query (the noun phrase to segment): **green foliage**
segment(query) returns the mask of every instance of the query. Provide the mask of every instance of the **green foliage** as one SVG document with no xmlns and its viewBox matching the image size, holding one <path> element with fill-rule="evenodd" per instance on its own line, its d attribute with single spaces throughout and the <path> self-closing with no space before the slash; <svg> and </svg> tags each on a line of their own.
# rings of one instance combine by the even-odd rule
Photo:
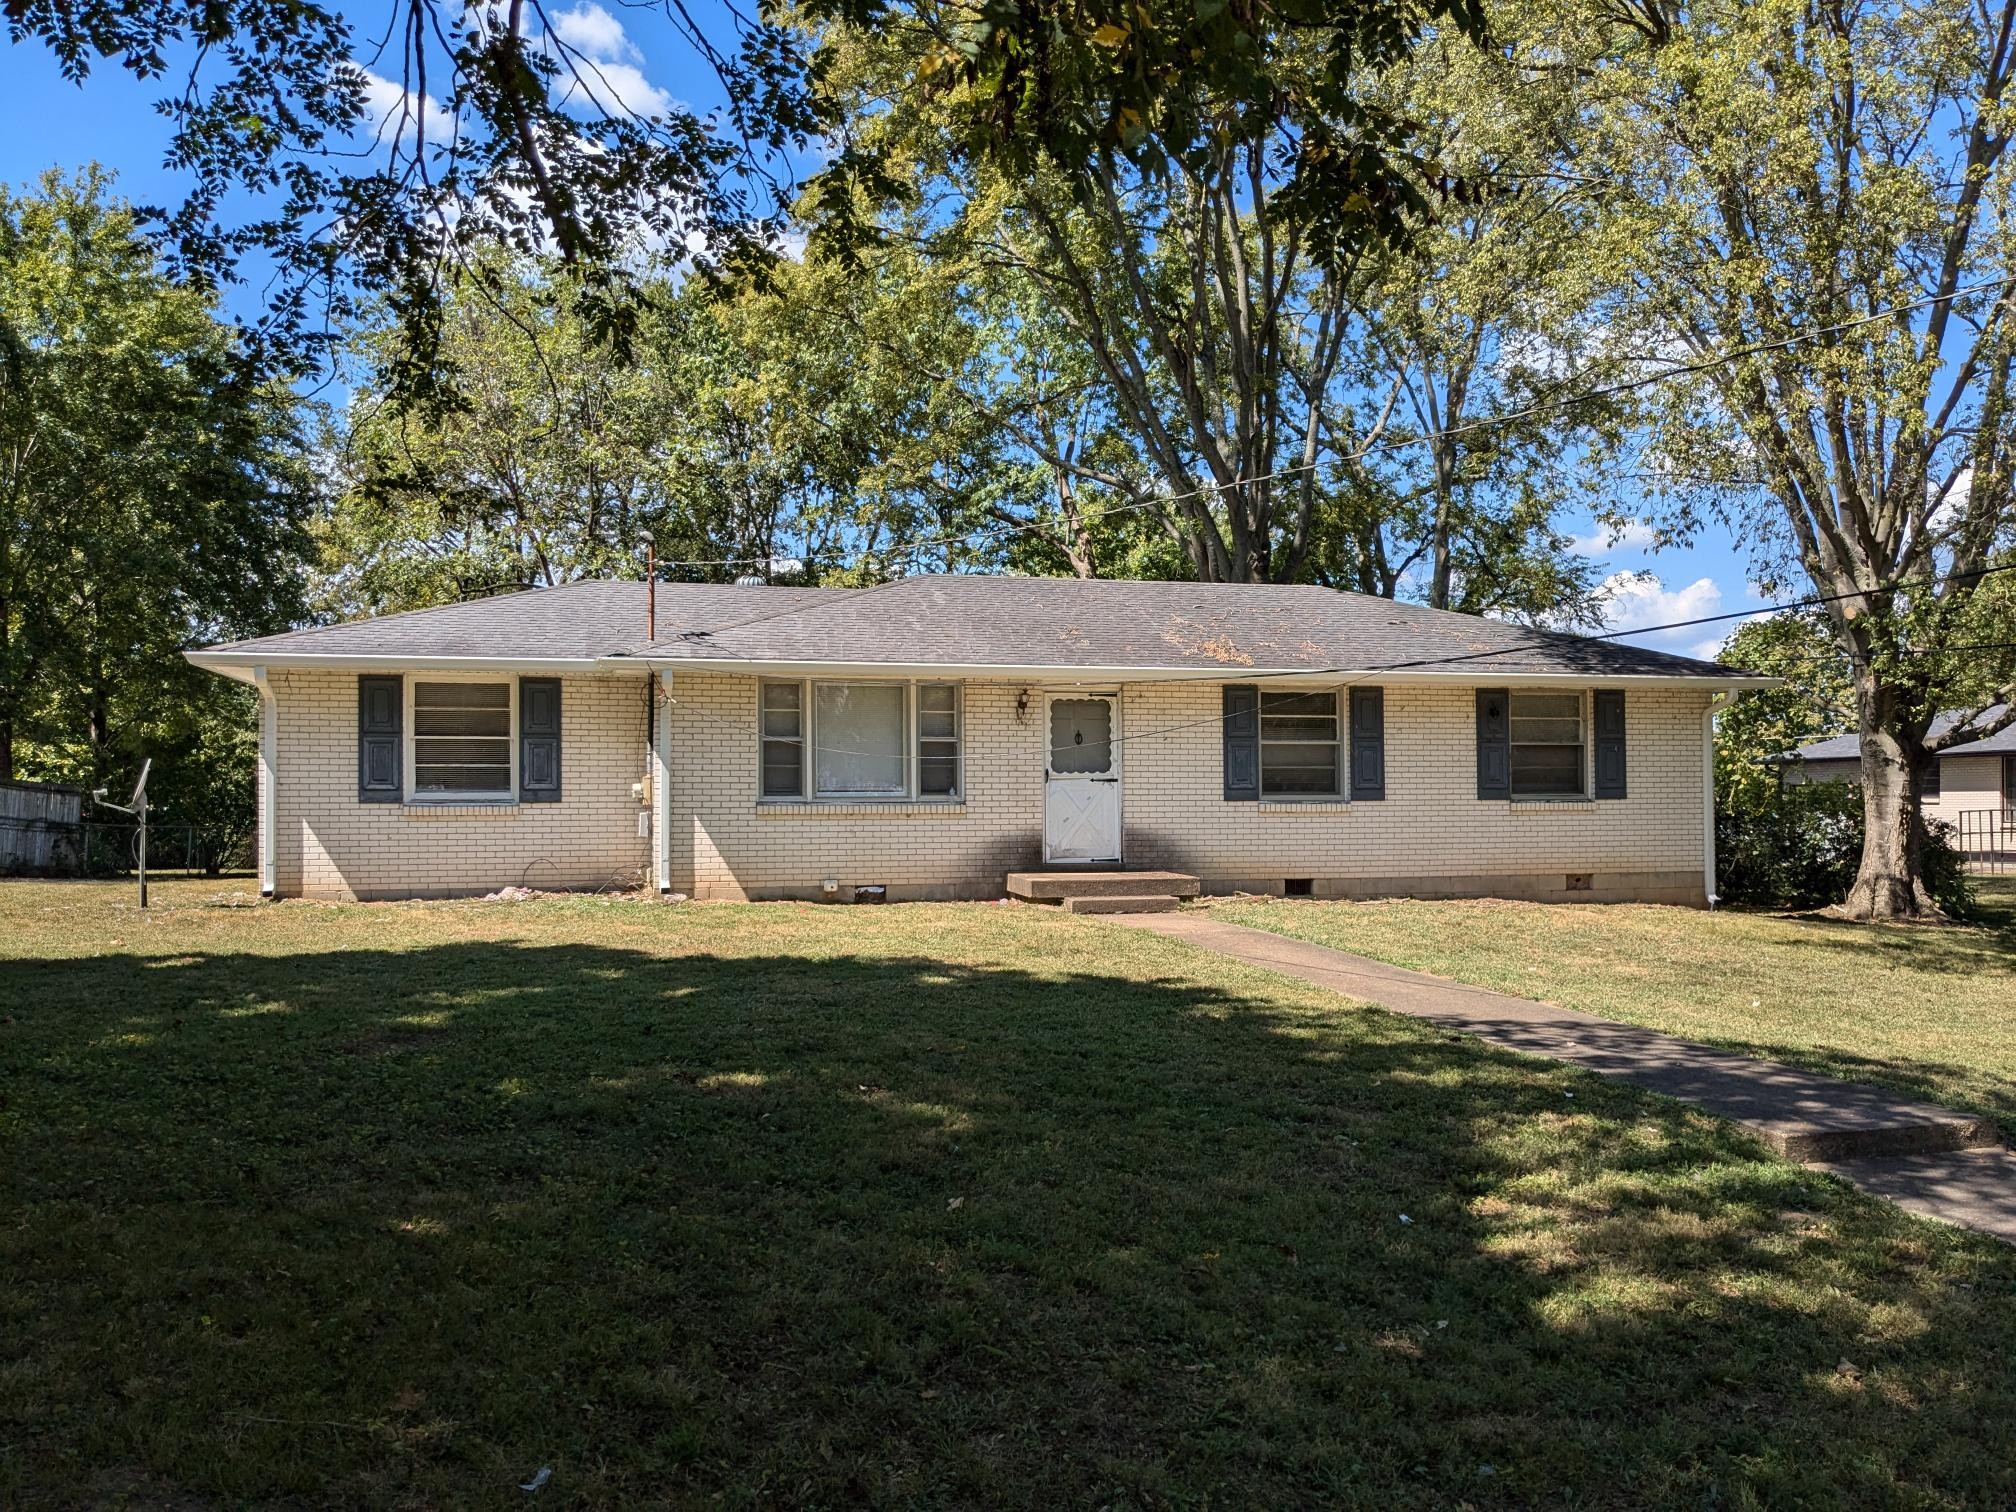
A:
<svg viewBox="0 0 2016 1512">
<path fill-rule="evenodd" d="M 0 774 L 117 787 L 130 782 L 143 756 L 155 757 L 154 793 L 164 818 L 237 824 L 249 799 L 247 697 L 182 660 L 186 647 L 287 627 L 301 612 L 298 572 L 309 483 L 296 430 L 299 402 L 286 389 L 246 381 L 231 334 L 215 317 L 208 297 L 168 280 L 98 172 L 67 180 L 52 172 L 30 196 L 0 192 L 0 323 L 8 357 L 0 372 Z"/>
<path fill-rule="evenodd" d="M 447 300 L 441 352 L 455 368 L 460 404 L 440 414 L 400 406 L 394 392 L 360 389 L 327 449 L 335 460 L 333 501 L 316 527 L 321 557 L 315 592 L 324 610 L 349 614 L 410 608 L 512 587 L 642 572 L 648 542 L 674 578 L 721 581 L 774 574 L 776 561 L 803 560 L 794 581 L 866 581 L 907 566 L 964 566 L 972 556 L 953 547 L 926 553 L 915 541 L 973 530 L 1006 485 L 995 428 L 969 408 L 951 404 L 931 375 L 964 362 L 969 336 L 926 279 L 878 279 L 825 265 L 786 264 L 764 285 L 722 289 L 657 281 L 629 363 L 597 339 L 566 269 L 497 256 L 481 291 L 467 290 Z M 366 366 L 381 370 L 406 339 L 395 322 L 360 336 Z M 836 559 L 866 552 L 870 559 L 850 572 Z"/>
<path fill-rule="evenodd" d="M 1716 658 L 1725 665 L 1784 680 L 1780 687 L 1742 692 L 1716 720 L 1717 793 L 1742 806 L 1756 801 L 1780 782 L 1775 758 L 1818 739 L 1855 731 L 1857 719 L 1848 663 L 1820 612 L 1802 609 L 1744 622 L 1730 637 Z"/>
<path fill-rule="evenodd" d="M 1002 434 L 1008 486 L 985 507 L 1042 542 L 1015 557 L 1098 574 L 1147 566 L 1214 581 L 1315 581 L 1466 610 L 1558 621 L 1590 617 L 1594 574 L 1554 522 L 1573 505 L 1594 509 L 1608 412 L 1546 413 L 1556 392 L 1592 382 L 1596 364 L 1574 327 L 1580 266 L 1568 250 L 1587 210 L 1572 197 L 1509 194 L 1483 203 L 1456 198 L 1401 237 L 1340 264 L 1325 258 L 1298 181 L 1306 139 L 1275 110 L 1226 111 L 1204 141 L 1191 141 L 1181 105 L 1145 117 L 1139 150 L 1098 153 L 1066 172 L 1042 152 L 1022 165 L 970 137 L 978 96 L 946 88 L 941 44 L 929 26 L 917 30 L 832 28 L 825 41 L 826 86 L 907 189 L 881 221 L 891 250 L 871 263 L 879 280 L 941 287 L 972 337 L 965 362 L 938 368 L 940 387 Z M 1521 113 L 1519 81 L 1452 29 L 1387 76 L 1352 76 L 1360 103 L 1418 122 L 1419 139 L 1456 172 L 1546 167 L 1544 121 Z M 1321 89 L 1321 39 L 1269 58 L 1282 90 Z M 1098 527 L 1118 519 L 1148 552 L 1102 544 Z M 1140 27 L 1183 24 L 1141 11 Z"/>
<path fill-rule="evenodd" d="M 1932 907 L 1910 843 L 1917 820 L 1910 779 L 1926 760 L 1928 723 L 1944 708 L 2016 694 L 2016 655 L 1966 631 L 1984 566 L 2007 559 L 2016 535 L 2015 302 L 2009 296 L 2016 185 L 2007 162 L 2016 1 L 1884 0 L 1821 8 L 1789 0 L 1712 0 L 1683 8 L 1560 5 L 1524 12 L 1509 47 L 1560 81 L 1562 170 L 1631 189 L 1606 196 L 1582 255 L 1608 287 L 1592 317 L 1646 374 L 1683 369 L 1642 412 L 1657 510 L 1675 534 L 1716 518 L 1751 547 L 1756 580 L 1825 596 L 1829 627 L 1851 669 L 1865 742 L 1864 780 L 1871 841 L 1850 907 L 1860 917 L 1914 916 Z"/>
<path fill-rule="evenodd" d="M 593 61 L 553 26 L 554 7 L 419 0 L 362 29 L 322 0 L 23 0 L 5 7 L 12 40 L 41 42 L 80 83 L 104 64 L 167 87 L 158 103 L 166 137 L 160 155 L 187 169 L 193 186 L 181 204 L 156 215 L 177 274 L 214 287 L 237 277 L 247 258 L 271 268 L 269 308 L 244 354 L 292 368 L 328 355 L 353 316 L 382 299 L 409 337 L 378 378 L 408 399 L 452 399 L 435 346 L 448 293 L 462 283 L 473 252 L 501 244 L 523 255 L 552 249 L 578 274 L 583 316 L 604 339 L 625 347 L 645 306 L 630 258 L 637 245 L 703 242 L 714 267 L 759 263 L 779 244 L 783 190 L 769 177 L 775 157 L 822 126 L 798 32 L 782 21 L 721 12 L 709 33 L 684 16 L 679 33 L 734 104 L 723 114 L 672 103 L 656 114 L 628 109 Z"/>
<path fill-rule="evenodd" d="M 1864 850 L 1864 808 L 1859 786 L 1847 781 L 1817 781 L 1759 790 L 1735 798 L 1719 797 L 1716 821 L 1717 892 L 1723 902 L 1745 906 L 1784 908 L 1821 907 L 1841 903 L 1852 891 Z M 1951 825 L 1929 822 L 1923 845 L 1924 872 L 1929 892 L 1942 909 L 1956 918 L 1973 912 L 1974 898 L 1964 859 L 1954 845 Z"/>
<path fill-rule="evenodd" d="M 1425 174 L 1410 153 L 1416 122 L 1361 87 L 1365 78 L 1406 55 L 1433 20 L 1476 42 L 1484 37 L 1484 8 L 1470 0 L 1292 0 L 1262 8 L 1204 0 L 1149 4 L 1118 0 L 1066 4 L 1051 0 L 975 9 L 920 0 L 899 7 L 876 0 L 814 0 L 805 10 L 816 21 L 838 20 L 862 31 L 915 38 L 911 98 L 941 114 L 955 150 L 1016 179 L 1056 170 L 1068 177 L 1106 175 L 1120 162 L 1151 179 L 1193 172 L 1221 153 L 1228 133 L 1264 129 L 1281 141 L 1282 192 L 1319 262 L 1337 262 L 1378 242 L 1397 244 L 1426 209 Z M 903 151 L 885 136 L 852 137 L 826 175 L 831 202 L 857 187 L 902 192 Z M 824 77 L 836 71 L 829 50 L 819 58 Z"/>
</svg>

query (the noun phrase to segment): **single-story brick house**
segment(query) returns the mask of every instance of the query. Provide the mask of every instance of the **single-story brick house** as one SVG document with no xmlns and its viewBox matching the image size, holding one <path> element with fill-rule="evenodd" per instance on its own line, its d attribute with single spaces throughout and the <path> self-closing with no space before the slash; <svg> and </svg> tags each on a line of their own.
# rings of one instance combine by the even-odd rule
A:
<svg viewBox="0 0 2016 1512">
<path fill-rule="evenodd" d="M 1990 735 L 1952 746 L 1938 753 L 1931 779 L 1921 797 L 1926 817 L 1960 826 L 1961 815 L 2016 810 L 2016 724 Z M 1781 782 L 1789 786 L 1807 782 L 1860 780 L 1860 737 L 1851 733 L 1813 742 L 1778 758 Z M 1959 716 L 1948 713 L 1933 720 L 1932 733 L 1945 734 Z M 1995 705 L 1978 718 L 1976 724 L 1992 724 L 2004 711 Z"/>
<path fill-rule="evenodd" d="M 590 581 L 191 651 L 194 664 L 257 685 L 262 697 L 258 816 L 260 888 L 270 895 L 373 898 L 479 893 L 510 884 L 575 888 L 626 879 L 703 898 L 828 898 L 880 887 L 891 900 L 999 897 L 1009 871 L 1067 866 L 1180 869 L 1210 891 L 1705 902 L 1712 876 L 1711 710 L 1735 691 L 1769 682 L 1712 663 L 1315 587 L 922 575 L 863 590 Z"/>
</svg>

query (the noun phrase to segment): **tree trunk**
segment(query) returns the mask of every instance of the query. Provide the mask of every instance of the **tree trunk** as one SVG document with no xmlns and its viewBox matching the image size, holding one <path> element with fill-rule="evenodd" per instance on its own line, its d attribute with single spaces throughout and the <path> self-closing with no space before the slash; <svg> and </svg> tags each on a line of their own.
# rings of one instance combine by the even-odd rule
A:
<svg viewBox="0 0 2016 1512">
<path fill-rule="evenodd" d="M 1946 917 L 1924 883 L 1925 828 L 1918 798 L 1918 775 L 1928 758 L 1923 748 L 1923 729 L 1900 714 L 1893 691 L 1865 675 L 1856 678 L 1861 731 L 1861 779 L 1865 832 L 1863 850 L 1857 876 L 1842 909 L 1847 916 L 1858 920 L 1906 920 L 1943 921 Z"/>
</svg>

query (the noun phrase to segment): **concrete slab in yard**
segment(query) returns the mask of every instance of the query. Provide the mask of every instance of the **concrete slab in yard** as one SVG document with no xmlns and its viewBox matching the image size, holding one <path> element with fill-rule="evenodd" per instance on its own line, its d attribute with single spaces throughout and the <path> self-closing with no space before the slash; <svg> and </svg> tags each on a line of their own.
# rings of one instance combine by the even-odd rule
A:
<svg viewBox="0 0 2016 1512">
<path fill-rule="evenodd" d="M 1749 1127 L 1779 1153 L 1794 1160 L 1840 1162 L 1994 1146 L 1998 1135 L 1989 1121 L 1870 1087 L 1746 1057 L 1569 1009 L 1450 981 L 1213 918 L 1207 912 L 1122 917 L 1116 921 L 1168 935 L 1413 1016 L 1438 1022 L 1506 1048 L 1559 1060 L 1684 1100 Z"/>
<path fill-rule="evenodd" d="M 2002 1147 L 1889 1158 L 1869 1158 L 1818 1163 L 1818 1167 L 1847 1179 L 1863 1189 L 1916 1214 L 1979 1230 L 2016 1244 L 2016 1154 Z"/>
</svg>

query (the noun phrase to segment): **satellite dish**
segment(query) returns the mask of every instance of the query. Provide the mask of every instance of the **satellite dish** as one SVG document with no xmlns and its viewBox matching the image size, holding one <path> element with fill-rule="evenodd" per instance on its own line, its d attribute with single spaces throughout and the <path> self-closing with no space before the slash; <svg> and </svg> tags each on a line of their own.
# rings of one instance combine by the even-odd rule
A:
<svg viewBox="0 0 2016 1512">
<path fill-rule="evenodd" d="M 151 768 L 151 757 L 144 759 L 140 770 L 132 796 L 129 800 L 129 808 L 138 806 L 144 793 Z"/>
</svg>

